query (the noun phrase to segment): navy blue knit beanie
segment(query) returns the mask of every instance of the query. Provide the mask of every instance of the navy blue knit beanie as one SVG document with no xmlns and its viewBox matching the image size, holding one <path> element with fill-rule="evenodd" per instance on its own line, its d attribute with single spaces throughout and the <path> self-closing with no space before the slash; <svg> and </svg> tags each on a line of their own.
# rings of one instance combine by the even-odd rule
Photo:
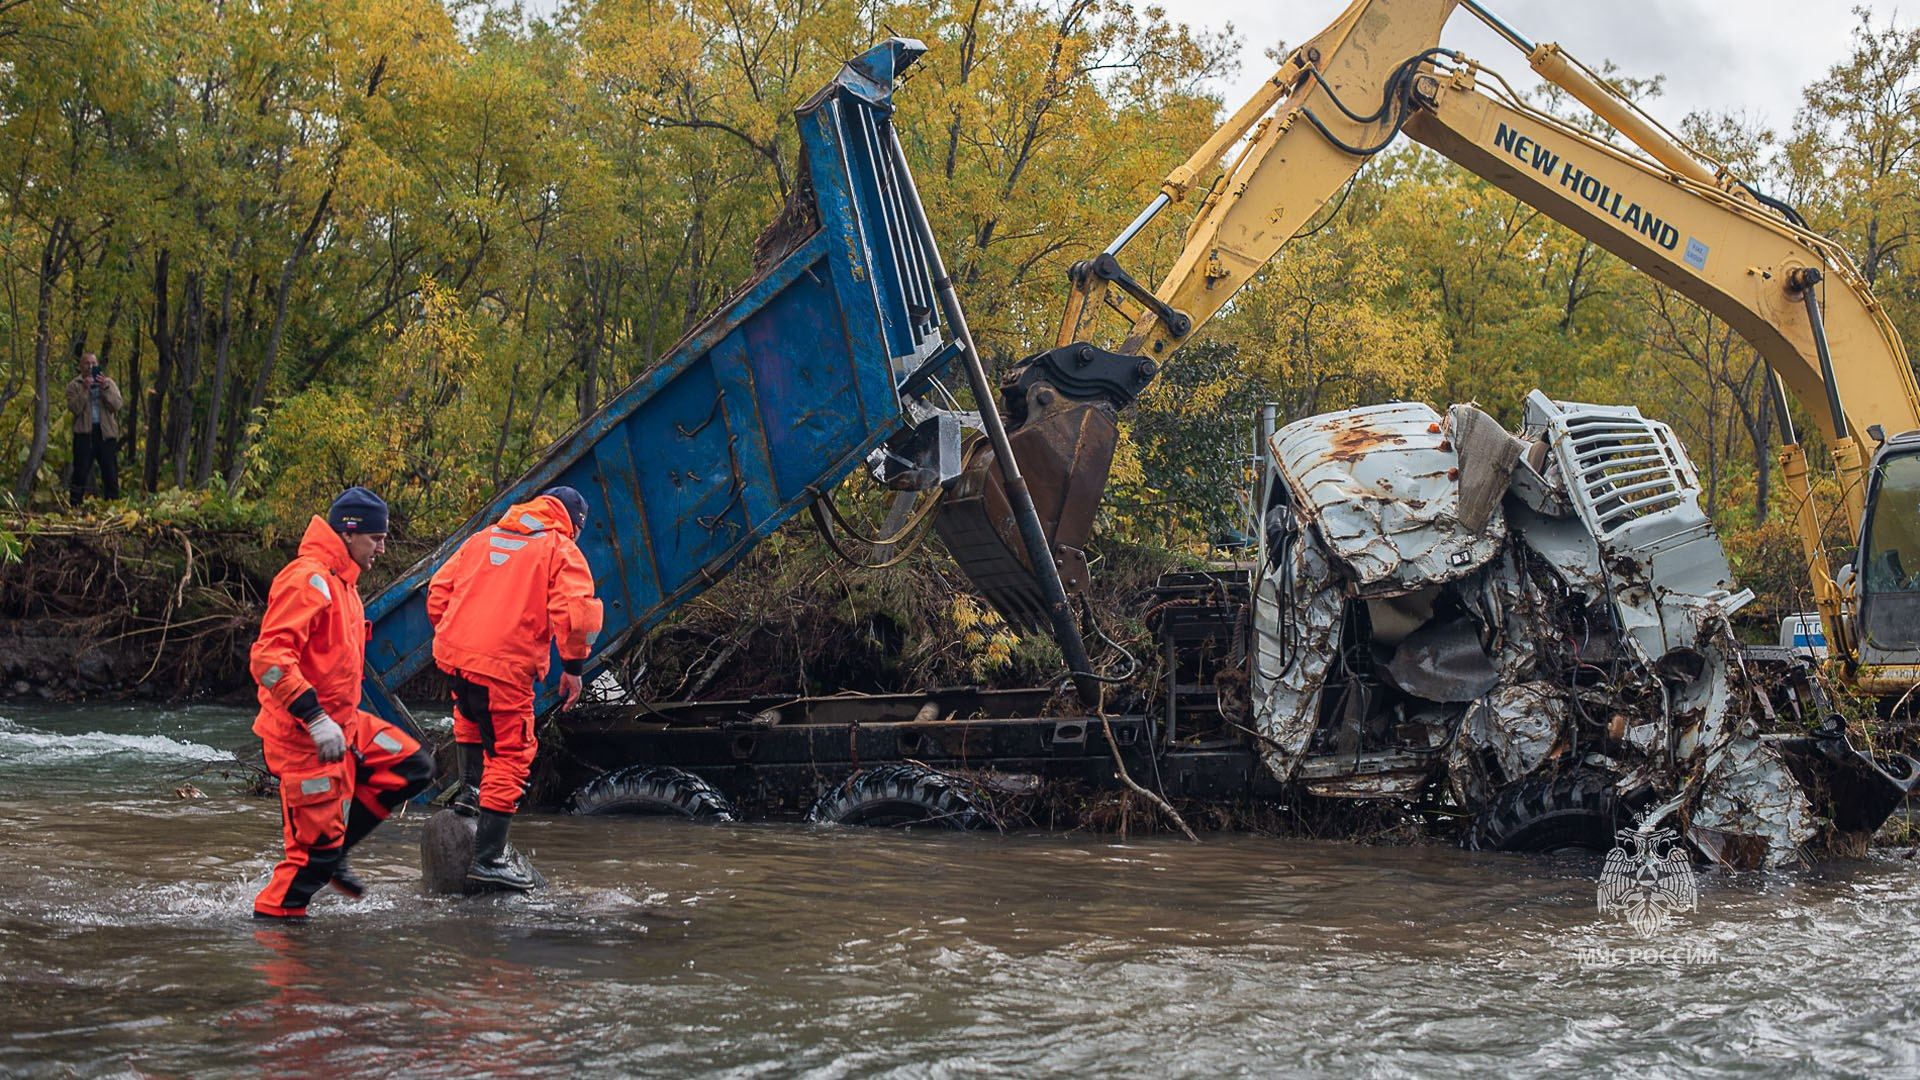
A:
<svg viewBox="0 0 1920 1080">
<path fill-rule="evenodd" d="M 540 494 L 556 498 L 567 510 L 576 534 L 581 531 L 587 512 L 587 504 L 582 494 L 573 487 L 561 485 L 548 488 Z"/>
<path fill-rule="evenodd" d="M 389 519 L 388 508 L 385 502 L 365 487 L 356 486 L 348 489 L 333 501 L 327 516 L 328 525 L 336 531 L 343 533 L 387 533 Z"/>
</svg>

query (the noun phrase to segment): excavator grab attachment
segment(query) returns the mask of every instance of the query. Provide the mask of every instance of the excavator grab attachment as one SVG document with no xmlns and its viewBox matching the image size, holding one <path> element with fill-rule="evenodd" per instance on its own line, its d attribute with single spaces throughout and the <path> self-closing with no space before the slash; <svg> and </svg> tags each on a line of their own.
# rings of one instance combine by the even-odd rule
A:
<svg viewBox="0 0 1920 1080">
<path fill-rule="evenodd" d="M 1089 584 L 1085 546 L 1104 492 L 1118 440 L 1117 415 L 1156 374 L 1156 365 L 1142 357 L 1113 353 L 1084 343 L 1049 350 L 1028 359 L 1002 382 L 1001 392 L 1012 450 L 1024 474 L 1064 588 L 1070 594 L 1082 594 Z M 936 525 L 945 545 L 978 590 L 1011 625 L 1029 629 L 1047 626 L 1047 605 L 1020 537 L 993 448 L 984 438 L 970 444 L 962 474 L 947 496 Z"/>
</svg>

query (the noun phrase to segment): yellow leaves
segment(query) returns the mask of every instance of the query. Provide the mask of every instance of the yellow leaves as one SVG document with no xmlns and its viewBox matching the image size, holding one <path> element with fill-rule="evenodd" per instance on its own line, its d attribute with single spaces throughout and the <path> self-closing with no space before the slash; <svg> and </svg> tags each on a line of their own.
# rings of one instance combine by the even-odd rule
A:
<svg viewBox="0 0 1920 1080">
<path fill-rule="evenodd" d="M 889 24 L 936 44 L 899 100 L 900 134 L 948 260 L 961 280 L 973 327 L 986 352 L 1019 357 L 1046 342 L 1056 318 L 1069 264 L 1098 250 L 1150 197 L 1160 177 L 1212 128 L 1215 103 L 1191 89 L 1220 58 L 1217 50 L 1167 21 L 1164 11 L 1121 3 L 1048 8 L 1034 4 L 966 4 L 888 13 Z M 1150 236 L 1129 250 L 1128 266 L 1149 283 L 1157 274 Z"/>
<path fill-rule="evenodd" d="M 972 632 L 990 618 L 997 619 L 997 614 L 983 608 L 975 598 L 965 594 L 954 594 L 951 615 L 956 626 L 963 634 Z"/>
<path fill-rule="evenodd" d="M 1437 389 L 1449 347 L 1433 299 L 1426 290 L 1410 282 L 1397 250 L 1383 250 L 1364 226 L 1352 226 L 1290 247 L 1237 298 L 1216 332 L 1240 347 L 1242 359 L 1276 391 L 1287 416 L 1299 416 L 1380 400 L 1428 397 Z"/>
<path fill-rule="evenodd" d="M 1000 615 L 968 594 L 954 594 L 950 614 L 959 635 L 959 643 L 975 678 L 985 682 L 993 672 L 1009 669 L 1015 663 L 1015 649 L 1020 645 L 1020 635 L 1007 627 Z"/>
<path fill-rule="evenodd" d="M 262 495 L 280 517 L 298 520 L 351 483 L 372 487 L 391 503 L 411 533 L 430 534 L 455 526 L 490 490 L 502 398 L 514 389 L 510 354 L 486 347 L 458 295 L 432 277 L 423 277 L 410 315 L 383 349 L 360 387 L 316 387 L 286 400 L 271 416 L 261 438 L 260 452 L 278 468 L 277 479 Z"/>
<path fill-rule="evenodd" d="M 1110 484 L 1138 484 L 1144 482 L 1144 474 L 1139 447 L 1134 438 L 1134 424 L 1128 420 L 1122 420 L 1119 425 L 1119 437 L 1110 474 Z"/>
</svg>

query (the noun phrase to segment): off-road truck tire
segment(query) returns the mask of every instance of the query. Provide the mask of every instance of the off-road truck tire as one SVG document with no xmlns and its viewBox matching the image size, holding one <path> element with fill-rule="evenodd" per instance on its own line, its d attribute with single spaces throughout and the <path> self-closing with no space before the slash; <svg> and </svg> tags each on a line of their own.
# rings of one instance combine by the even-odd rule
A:
<svg viewBox="0 0 1920 1080">
<path fill-rule="evenodd" d="M 1605 852 L 1616 846 L 1615 832 L 1624 822 L 1625 814 L 1611 777 L 1597 770 L 1582 768 L 1555 774 L 1531 777 L 1502 793 L 1475 820 L 1467 839 L 1467 846 L 1477 850 L 1520 852 L 1592 851 Z"/>
<path fill-rule="evenodd" d="M 739 820 L 739 815 L 729 800 L 700 777 L 681 769 L 665 766 L 642 765 L 629 767 L 604 774 L 585 784 L 570 797 L 567 806 L 568 812 L 579 815 L 656 815 L 675 816 L 699 821 L 732 822 Z"/>
<path fill-rule="evenodd" d="M 900 764 L 866 769 L 853 775 L 817 800 L 808 812 L 807 822 L 886 827 L 918 826 L 962 830 L 982 828 L 988 823 L 967 795 L 965 783 L 956 777 L 920 766 Z"/>
</svg>

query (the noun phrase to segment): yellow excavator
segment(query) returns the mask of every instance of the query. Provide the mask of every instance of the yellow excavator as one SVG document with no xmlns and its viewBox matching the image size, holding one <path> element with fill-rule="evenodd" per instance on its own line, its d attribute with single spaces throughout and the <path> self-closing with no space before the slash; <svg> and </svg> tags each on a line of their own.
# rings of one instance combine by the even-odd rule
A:
<svg viewBox="0 0 1920 1080">
<path fill-rule="evenodd" d="M 1261 89 L 1163 182 L 1159 195 L 1095 258 L 1076 264 L 1055 347 L 1026 360 L 1001 383 L 1012 450 L 1041 517 L 1058 572 L 1037 578 L 1020 542 L 989 444 L 976 444 L 937 521 L 948 548 L 1004 616 L 1023 626 L 1044 622 L 1051 595 L 1086 589 L 1084 549 L 1111 467 L 1120 410 L 1179 348 L 1336 196 L 1366 162 L 1404 133 L 1541 211 L 1690 299 L 1740 333 L 1766 360 L 1782 430 L 1780 457 L 1835 674 L 1862 693 L 1895 698 L 1920 685 L 1920 391 L 1901 339 L 1846 253 L 1795 213 L 1684 143 L 1556 44 L 1533 44 L 1474 0 L 1355 0 L 1333 24 L 1294 51 Z M 1499 75 L 1439 43 L 1442 26 L 1462 7 L 1524 53 L 1538 75 L 1572 95 L 1631 145 L 1604 141 L 1524 102 Z M 1781 394 L 1806 402 L 1838 472 L 1840 500 L 1858 551 L 1836 572 L 1828 551 L 1804 453 Z M 1159 212 L 1199 194 L 1184 248 L 1160 286 L 1149 291 L 1122 268 L 1123 249 Z M 1130 325 L 1111 351 L 1096 344 L 1108 313 Z"/>
</svg>

